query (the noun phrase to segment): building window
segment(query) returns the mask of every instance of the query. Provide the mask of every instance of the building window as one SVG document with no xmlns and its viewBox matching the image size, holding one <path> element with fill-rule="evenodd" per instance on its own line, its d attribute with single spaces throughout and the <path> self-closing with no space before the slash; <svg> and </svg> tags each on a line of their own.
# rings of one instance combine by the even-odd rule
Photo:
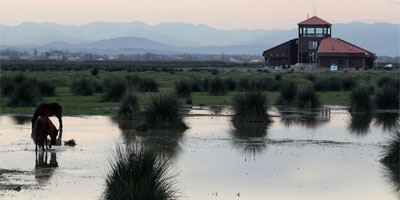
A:
<svg viewBox="0 0 400 200">
<path fill-rule="evenodd" d="M 308 44 L 308 49 L 317 49 L 318 47 L 318 42 L 316 41 L 309 41 Z"/>
<path fill-rule="evenodd" d="M 315 31 L 315 36 L 318 37 L 323 37 L 323 28 L 316 28 Z"/>
</svg>

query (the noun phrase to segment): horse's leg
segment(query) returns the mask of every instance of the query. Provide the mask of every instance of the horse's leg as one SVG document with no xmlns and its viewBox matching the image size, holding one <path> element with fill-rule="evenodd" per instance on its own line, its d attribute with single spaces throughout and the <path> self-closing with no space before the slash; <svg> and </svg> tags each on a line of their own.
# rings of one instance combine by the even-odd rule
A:
<svg viewBox="0 0 400 200">
<path fill-rule="evenodd" d="M 57 117 L 59 121 L 59 133 L 60 133 L 59 137 L 61 140 L 62 136 L 63 127 L 62 120 L 62 116 L 61 112 L 57 114 Z"/>
</svg>

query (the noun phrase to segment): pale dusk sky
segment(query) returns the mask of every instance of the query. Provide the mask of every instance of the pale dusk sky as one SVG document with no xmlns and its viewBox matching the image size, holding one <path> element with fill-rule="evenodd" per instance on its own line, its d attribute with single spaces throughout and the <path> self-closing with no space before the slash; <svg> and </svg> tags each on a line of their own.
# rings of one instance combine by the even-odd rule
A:
<svg viewBox="0 0 400 200">
<path fill-rule="evenodd" d="M 313 0 L 0 0 L 0 24 L 14 26 L 24 22 L 49 22 L 78 25 L 90 23 L 95 21 L 118 22 L 124 22 L 141 21 L 153 25 L 164 22 L 182 22 L 194 24 L 204 24 L 221 29 L 236 29 L 240 28 L 251 29 L 286 29 L 295 28 L 297 23 L 305 19 L 308 12 L 312 17 L 313 9 Z M 331 23 L 347 23 L 356 21 L 370 23 L 379 22 L 400 23 L 400 0 L 314 0 L 317 16 Z"/>
</svg>

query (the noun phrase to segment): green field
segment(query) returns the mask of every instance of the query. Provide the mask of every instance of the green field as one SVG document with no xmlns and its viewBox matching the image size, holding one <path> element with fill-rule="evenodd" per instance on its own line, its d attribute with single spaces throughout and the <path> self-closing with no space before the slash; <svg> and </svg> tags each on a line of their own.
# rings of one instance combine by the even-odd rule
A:
<svg viewBox="0 0 400 200">
<path fill-rule="evenodd" d="M 112 72 L 100 70 L 98 76 L 92 76 L 89 69 L 79 71 L 35 71 L 23 72 L 27 77 L 34 77 L 39 80 L 50 80 L 56 87 L 56 96 L 52 97 L 46 97 L 41 100 L 44 102 L 59 102 L 63 107 L 63 112 L 68 115 L 111 115 L 116 114 L 120 102 L 100 102 L 101 93 L 96 93 L 91 96 L 75 96 L 70 92 L 69 87 L 72 81 L 79 77 L 90 77 L 101 81 L 104 77 L 115 76 L 136 75 L 143 78 L 150 78 L 154 80 L 159 84 L 160 90 L 173 90 L 174 84 L 180 80 L 189 80 L 218 77 L 223 79 L 226 78 L 237 80 L 244 78 L 253 79 L 268 77 L 274 79 L 279 74 L 283 79 L 289 79 L 295 81 L 300 87 L 314 84 L 305 78 L 306 73 L 272 73 L 258 72 L 254 70 L 245 72 L 236 70 L 226 71 L 220 71 L 216 74 L 209 71 L 174 71 L 170 72 L 150 71 L 139 72 L 117 71 Z M 359 84 L 376 87 L 378 79 L 385 76 L 393 77 L 397 77 L 397 74 L 384 72 L 354 73 L 344 73 L 324 72 L 313 74 L 318 78 L 324 78 L 335 77 L 339 78 L 350 77 L 356 80 Z M 194 105 L 228 105 L 232 96 L 239 92 L 229 92 L 224 96 L 211 96 L 206 92 L 192 92 L 191 97 Z M 348 92 L 344 91 L 328 91 L 317 93 L 322 104 L 329 105 L 340 105 L 344 106 L 348 105 Z M 33 114 L 34 107 L 7 107 L 8 97 L 1 97 L 1 114 Z M 274 104 L 280 92 L 273 92 L 266 92 L 268 100 L 268 104 Z M 141 106 L 145 104 L 146 100 L 152 93 L 137 92 Z M 14 75 L 22 72 L 15 71 L 2 71 L 0 75 Z M 182 99 L 183 104 L 186 99 Z"/>
</svg>

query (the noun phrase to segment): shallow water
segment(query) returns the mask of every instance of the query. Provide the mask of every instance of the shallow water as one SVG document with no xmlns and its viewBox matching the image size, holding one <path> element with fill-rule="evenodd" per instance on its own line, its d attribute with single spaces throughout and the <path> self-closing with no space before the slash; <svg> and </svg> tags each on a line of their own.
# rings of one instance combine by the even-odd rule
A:
<svg viewBox="0 0 400 200">
<path fill-rule="evenodd" d="M 184 132 L 156 131 L 145 133 L 137 133 L 130 129 L 130 125 L 119 122 L 110 117 L 104 116 L 76 117 L 64 117 L 63 121 L 64 127 L 63 140 L 76 139 L 76 147 L 62 146 L 54 146 L 49 153 L 39 153 L 36 158 L 34 145 L 30 135 L 30 118 L 7 116 L 0 116 L 0 199 L 99 199 L 104 189 L 104 179 L 109 169 L 108 162 L 112 157 L 116 144 L 132 145 L 136 144 L 158 149 L 162 155 L 171 157 L 174 164 L 172 173 L 177 173 L 176 181 L 181 199 L 254 199 L 397 199 L 399 193 L 394 189 L 399 182 L 392 178 L 397 176 L 378 161 L 388 140 L 390 130 L 398 127 L 398 115 L 391 118 L 382 120 L 382 116 L 352 116 L 343 110 L 333 110 L 314 113 L 310 118 L 310 114 L 289 110 L 284 112 L 274 108 L 270 113 L 273 117 L 274 122 L 268 125 L 232 124 L 229 110 L 217 108 L 207 109 L 197 108 L 189 111 L 185 120 L 191 128 Z M 51 120 L 58 126 L 56 117 Z"/>
</svg>

